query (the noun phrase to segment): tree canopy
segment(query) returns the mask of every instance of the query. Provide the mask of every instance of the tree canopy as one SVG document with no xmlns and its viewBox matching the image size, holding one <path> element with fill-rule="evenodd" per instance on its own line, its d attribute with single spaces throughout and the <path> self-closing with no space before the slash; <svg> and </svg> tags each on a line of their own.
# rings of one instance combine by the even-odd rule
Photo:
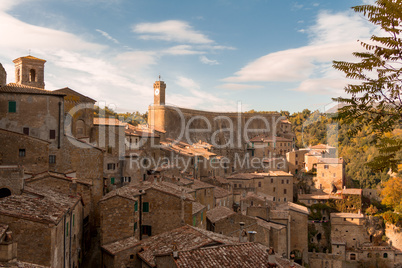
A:
<svg viewBox="0 0 402 268">
<path fill-rule="evenodd" d="M 392 168 L 396 172 L 399 161 L 398 154 L 402 148 L 402 136 L 391 134 L 394 129 L 400 127 L 402 120 L 402 103 L 401 98 L 402 76 L 402 40 L 399 36 L 402 30 L 402 1 L 396 0 L 377 0 L 374 5 L 363 5 L 353 7 L 354 11 L 360 13 L 367 17 L 370 22 L 381 27 L 387 36 L 372 36 L 369 42 L 359 42 L 366 52 L 354 52 L 353 55 L 357 58 L 358 62 L 333 61 L 333 67 L 345 73 L 346 77 L 360 81 L 360 83 L 350 84 L 345 87 L 345 91 L 350 97 L 340 97 L 333 100 L 347 104 L 339 110 L 338 119 L 342 119 L 346 123 L 354 123 L 354 127 L 349 133 L 356 134 L 365 126 L 370 126 L 375 136 L 375 141 L 380 154 L 369 162 L 370 167 L 377 170 Z"/>
</svg>

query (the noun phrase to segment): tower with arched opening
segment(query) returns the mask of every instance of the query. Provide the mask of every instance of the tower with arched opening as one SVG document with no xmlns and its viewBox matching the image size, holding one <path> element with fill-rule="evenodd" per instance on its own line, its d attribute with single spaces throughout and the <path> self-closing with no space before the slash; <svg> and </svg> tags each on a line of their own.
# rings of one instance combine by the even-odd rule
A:
<svg viewBox="0 0 402 268">
<path fill-rule="evenodd" d="M 13 61 L 15 65 L 15 82 L 18 84 L 30 86 L 45 89 L 44 76 L 44 65 L 47 60 L 40 59 L 29 55 L 29 56 L 22 57 L 18 58 Z"/>
</svg>

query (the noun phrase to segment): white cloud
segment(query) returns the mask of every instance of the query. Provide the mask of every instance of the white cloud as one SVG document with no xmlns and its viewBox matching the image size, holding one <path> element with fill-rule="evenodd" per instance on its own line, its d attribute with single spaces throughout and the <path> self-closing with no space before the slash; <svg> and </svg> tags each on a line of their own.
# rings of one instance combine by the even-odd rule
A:
<svg viewBox="0 0 402 268">
<path fill-rule="evenodd" d="M 99 29 L 96 29 L 96 31 L 100 33 L 109 40 L 117 44 L 119 44 L 119 41 L 116 39 L 112 37 L 106 32 Z"/>
<path fill-rule="evenodd" d="M 200 44 L 206 44 L 213 43 L 213 41 L 203 34 L 199 32 L 194 30 L 187 22 L 176 20 L 169 20 L 165 21 L 156 23 L 143 23 L 135 25 L 132 28 L 133 32 L 140 34 L 139 38 L 146 40 L 162 40 L 166 41 L 187 43 Z"/>
<path fill-rule="evenodd" d="M 199 54 L 203 54 L 206 52 L 195 50 L 194 50 L 192 46 L 188 45 L 179 45 L 177 46 L 171 47 L 162 51 L 161 53 L 173 55 L 190 55 Z"/>
<path fill-rule="evenodd" d="M 220 63 L 216 60 L 213 60 L 209 59 L 205 56 L 200 56 L 200 61 L 205 64 L 212 65 L 217 65 Z"/>
<path fill-rule="evenodd" d="M 238 84 L 233 83 L 229 83 L 221 85 L 218 87 L 220 88 L 232 90 L 237 90 L 254 89 L 263 88 L 263 86 L 257 85 Z"/>
<path fill-rule="evenodd" d="M 315 25 L 307 30 L 310 38 L 310 45 L 271 53 L 261 57 L 248 64 L 242 68 L 232 76 L 222 80 L 231 83 L 244 83 L 268 81 L 291 82 L 300 82 L 299 86 L 293 89 L 305 92 L 313 92 L 328 93 L 341 90 L 346 83 L 343 74 L 335 70 L 331 66 L 333 60 L 338 60 L 353 61 L 352 52 L 363 50 L 357 40 L 367 40 L 372 34 L 378 30 L 358 15 L 352 12 L 345 12 L 333 14 L 327 11 L 322 11 L 319 14 Z"/>
</svg>

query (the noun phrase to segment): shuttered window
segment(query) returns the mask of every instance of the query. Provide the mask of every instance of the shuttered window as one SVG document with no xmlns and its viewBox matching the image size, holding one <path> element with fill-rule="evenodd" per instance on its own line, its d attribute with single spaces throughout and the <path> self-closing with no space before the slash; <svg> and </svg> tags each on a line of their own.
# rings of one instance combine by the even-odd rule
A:
<svg viewBox="0 0 402 268">
<path fill-rule="evenodd" d="M 16 113 L 16 101 L 9 101 L 8 112 L 11 113 Z"/>
</svg>

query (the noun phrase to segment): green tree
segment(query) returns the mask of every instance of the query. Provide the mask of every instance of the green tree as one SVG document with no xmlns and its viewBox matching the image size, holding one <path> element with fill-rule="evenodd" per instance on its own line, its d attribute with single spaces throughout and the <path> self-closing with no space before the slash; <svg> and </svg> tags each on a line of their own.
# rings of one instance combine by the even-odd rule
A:
<svg viewBox="0 0 402 268">
<path fill-rule="evenodd" d="M 384 187 L 381 192 L 381 196 L 383 197 L 382 204 L 392 207 L 393 209 L 397 208 L 402 205 L 402 178 L 397 177 L 393 177 L 383 184 Z"/>
<path fill-rule="evenodd" d="M 353 7 L 354 11 L 365 15 L 371 23 L 379 26 L 388 36 L 371 36 L 371 43 L 359 42 L 366 52 L 353 52 L 354 56 L 360 60 L 356 62 L 333 61 L 333 67 L 345 73 L 347 78 L 359 80 L 360 83 L 346 85 L 345 90 L 352 97 L 340 97 L 333 100 L 346 104 L 339 112 L 337 119 L 342 119 L 347 123 L 357 122 L 350 134 L 356 134 L 365 126 L 370 126 L 376 135 L 375 142 L 381 154 L 369 162 L 370 167 L 377 170 L 391 168 L 396 172 L 398 161 L 398 153 L 402 148 L 402 138 L 398 136 L 384 136 L 384 134 L 392 132 L 402 121 L 401 81 L 402 63 L 402 41 L 399 37 L 402 30 L 402 0 L 377 0 L 374 5 L 363 5 Z"/>
</svg>

